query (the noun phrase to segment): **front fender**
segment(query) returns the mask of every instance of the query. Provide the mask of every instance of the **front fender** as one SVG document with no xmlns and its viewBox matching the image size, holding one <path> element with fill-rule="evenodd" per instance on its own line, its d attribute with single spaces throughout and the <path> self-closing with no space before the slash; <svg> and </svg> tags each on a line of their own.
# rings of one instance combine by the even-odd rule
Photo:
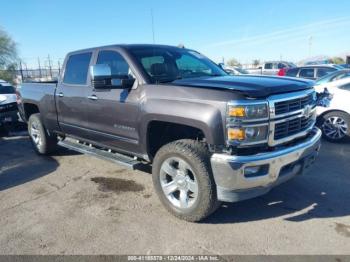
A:
<svg viewBox="0 0 350 262">
<path fill-rule="evenodd" d="M 145 134 L 140 136 L 142 145 L 147 145 L 147 134 L 149 123 L 153 121 L 162 121 L 172 123 L 185 125 L 197 128 L 201 130 L 204 133 L 206 140 L 209 144 L 222 145 L 225 143 L 224 135 L 222 110 L 226 110 L 226 103 L 217 102 L 214 104 L 198 103 L 190 101 L 162 100 L 155 99 L 153 100 L 148 100 L 142 107 L 140 134 Z"/>
</svg>

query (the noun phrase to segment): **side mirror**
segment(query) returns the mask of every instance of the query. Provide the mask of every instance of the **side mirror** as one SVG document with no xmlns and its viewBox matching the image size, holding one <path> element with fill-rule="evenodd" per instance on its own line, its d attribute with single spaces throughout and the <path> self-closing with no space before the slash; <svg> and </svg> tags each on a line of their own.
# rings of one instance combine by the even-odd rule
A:
<svg viewBox="0 0 350 262">
<path fill-rule="evenodd" d="M 112 75 L 110 66 L 106 64 L 97 64 L 90 67 L 90 71 L 92 84 L 95 89 L 118 89 L 116 88 L 125 89 L 130 88 L 134 85 L 135 79 L 131 79 L 126 75 L 118 75 L 116 76 Z"/>
</svg>

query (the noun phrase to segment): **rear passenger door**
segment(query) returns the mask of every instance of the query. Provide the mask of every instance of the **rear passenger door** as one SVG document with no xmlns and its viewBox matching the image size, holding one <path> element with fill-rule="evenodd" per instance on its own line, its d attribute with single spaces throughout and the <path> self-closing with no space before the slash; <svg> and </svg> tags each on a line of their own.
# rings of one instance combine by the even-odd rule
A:
<svg viewBox="0 0 350 262">
<path fill-rule="evenodd" d="M 66 134 L 78 137 L 85 138 L 88 136 L 88 129 L 89 127 L 87 110 L 88 106 L 88 101 L 87 97 L 89 88 L 91 88 L 91 82 L 89 78 L 89 67 L 92 59 L 92 52 L 86 52 L 82 53 L 76 53 L 69 55 L 65 63 L 65 68 L 63 76 L 58 85 L 55 96 L 58 115 L 58 120 L 61 130 Z"/>
</svg>

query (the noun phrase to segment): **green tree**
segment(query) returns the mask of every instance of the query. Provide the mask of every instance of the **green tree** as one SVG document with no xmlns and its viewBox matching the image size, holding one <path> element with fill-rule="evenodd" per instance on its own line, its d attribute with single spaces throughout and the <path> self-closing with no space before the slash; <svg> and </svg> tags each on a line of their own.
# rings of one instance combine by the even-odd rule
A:
<svg viewBox="0 0 350 262">
<path fill-rule="evenodd" d="M 330 59 L 332 63 L 337 64 L 344 64 L 345 62 L 343 58 L 341 57 L 334 57 Z"/>
<path fill-rule="evenodd" d="M 256 67 L 260 64 L 260 60 L 256 59 L 254 59 L 253 62 L 254 67 Z"/>
<path fill-rule="evenodd" d="M 16 44 L 6 32 L 0 28 L 0 79 L 2 79 L 8 81 L 13 82 L 15 75 L 15 70 L 17 66 L 18 57 L 17 54 L 17 48 Z"/>
<path fill-rule="evenodd" d="M 241 65 L 238 61 L 237 59 L 233 58 L 232 58 L 227 61 L 227 65 L 232 66 L 241 66 Z"/>
</svg>

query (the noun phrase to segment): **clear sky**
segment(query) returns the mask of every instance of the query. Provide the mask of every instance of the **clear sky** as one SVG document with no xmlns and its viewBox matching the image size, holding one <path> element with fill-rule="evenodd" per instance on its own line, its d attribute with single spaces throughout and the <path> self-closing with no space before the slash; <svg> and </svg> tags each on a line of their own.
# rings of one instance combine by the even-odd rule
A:
<svg viewBox="0 0 350 262">
<path fill-rule="evenodd" d="M 297 61 L 312 55 L 335 55 L 350 51 L 350 0 L 295 0 L 291 1 L 275 0 L 204 0 L 200 1 L 184 0 L 102 0 L 98 1 L 80 0 L 2 0 L 0 6 L 0 26 L 8 32 L 18 44 L 20 56 L 29 64 L 35 63 L 37 57 L 45 57 L 49 54 L 55 60 L 63 58 L 68 51 L 90 47 L 118 43 L 153 43 L 151 11 L 153 9 L 155 43 L 177 45 L 181 43 L 190 48 L 196 49 L 216 61 L 233 57 L 244 63 L 249 63 L 253 59 L 269 60 L 282 58 L 286 60 Z"/>
</svg>

